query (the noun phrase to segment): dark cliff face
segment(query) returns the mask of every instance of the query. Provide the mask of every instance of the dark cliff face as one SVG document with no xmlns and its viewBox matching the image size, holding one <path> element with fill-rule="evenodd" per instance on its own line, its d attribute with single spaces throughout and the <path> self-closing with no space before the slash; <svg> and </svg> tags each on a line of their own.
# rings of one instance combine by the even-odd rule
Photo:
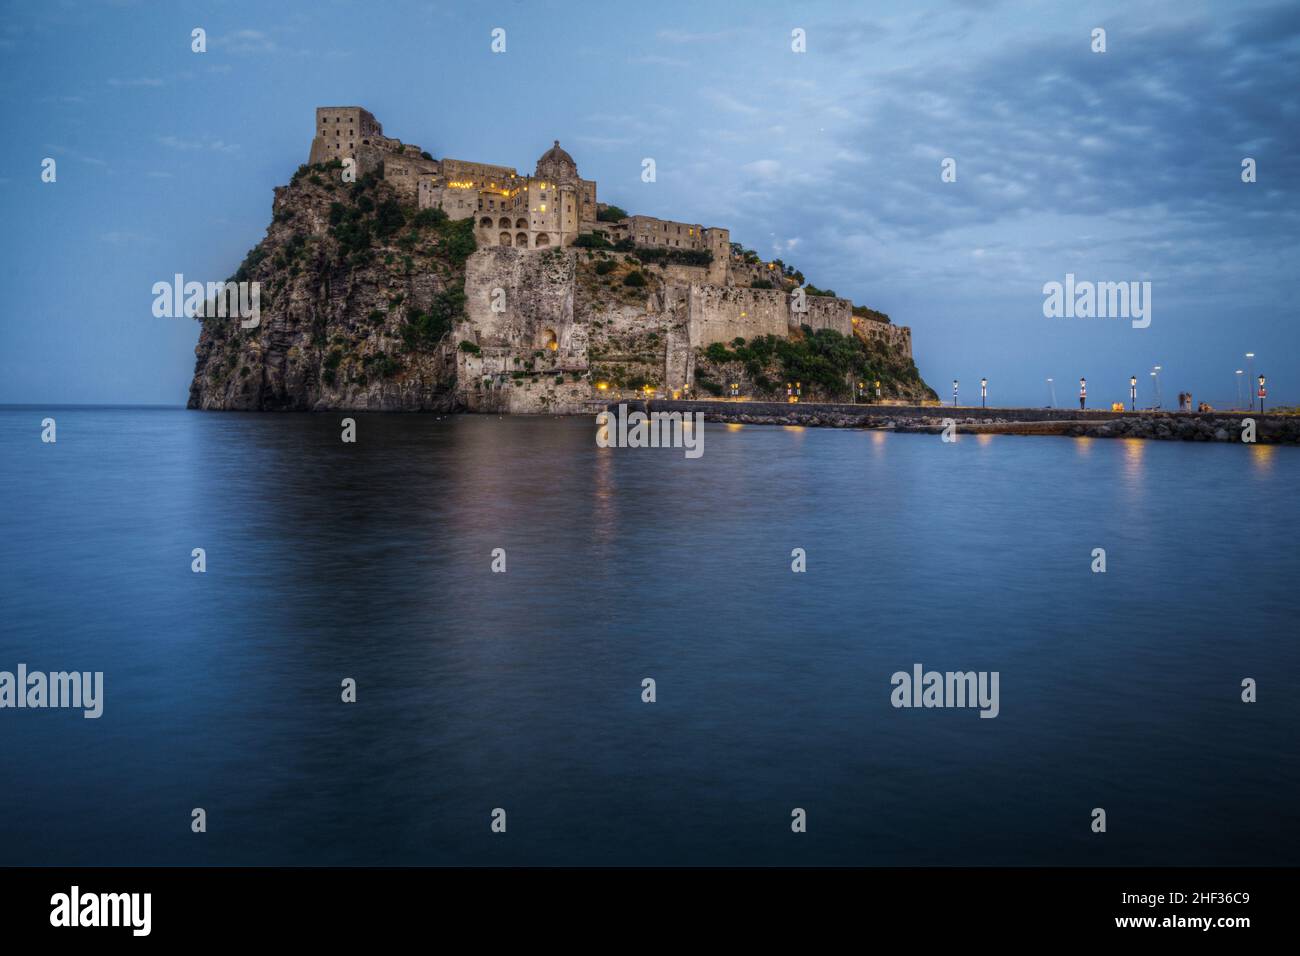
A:
<svg viewBox="0 0 1300 956">
<path fill-rule="evenodd" d="M 255 410 L 450 410 L 453 404 L 455 365 L 450 329 L 463 310 L 464 260 L 474 249 L 471 220 L 449 223 L 441 213 L 404 206 L 376 173 L 352 183 L 342 183 L 339 164 L 301 167 L 289 185 L 275 189 L 273 220 L 264 239 L 250 253 L 231 280 L 261 283 L 260 325 L 245 330 L 236 318 L 203 318 L 188 406 L 200 409 Z"/>
</svg>

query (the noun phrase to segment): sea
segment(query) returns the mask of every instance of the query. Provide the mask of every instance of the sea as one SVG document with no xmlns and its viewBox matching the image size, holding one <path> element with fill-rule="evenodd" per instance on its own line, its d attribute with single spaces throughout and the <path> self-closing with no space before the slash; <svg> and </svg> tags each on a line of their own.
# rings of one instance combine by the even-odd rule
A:
<svg viewBox="0 0 1300 956">
<path fill-rule="evenodd" d="M 0 672 L 102 672 L 101 716 L 73 708 L 0 707 L 0 865 L 433 865 L 650 866 L 1300 865 L 1300 647 L 1297 629 L 1300 448 L 1048 437 L 940 435 L 707 423 L 700 458 L 672 448 L 598 448 L 593 418 L 196 412 L 177 408 L 0 407 Z M 997 674 L 997 716 L 971 706 L 896 706 L 896 675 L 921 671 Z M 355 442 L 343 442 L 344 417 L 355 420 Z"/>
</svg>

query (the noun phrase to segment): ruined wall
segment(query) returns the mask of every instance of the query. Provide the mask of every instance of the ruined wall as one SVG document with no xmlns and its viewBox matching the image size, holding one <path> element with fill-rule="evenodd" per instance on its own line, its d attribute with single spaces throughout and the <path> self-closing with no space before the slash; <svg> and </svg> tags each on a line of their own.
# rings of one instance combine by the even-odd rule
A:
<svg viewBox="0 0 1300 956">
<path fill-rule="evenodd" d="M 878 346 L 898 350 L 908 358 L 912 358 L 911 329 L 873 320 L 854 318 L 854 330 L 858 336 Z"/>
</svg>

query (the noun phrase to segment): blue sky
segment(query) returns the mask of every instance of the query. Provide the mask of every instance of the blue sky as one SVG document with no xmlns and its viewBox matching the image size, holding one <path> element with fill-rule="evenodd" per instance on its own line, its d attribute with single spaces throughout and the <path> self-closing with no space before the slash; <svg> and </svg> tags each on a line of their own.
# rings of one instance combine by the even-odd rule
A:
<svg viewBox="0 0 1300 956">
<path fill-rule="evenodd" d="M 151 315 L 151 285 L 178 272 L 202 281 L 226 278 L 269 224 L 271 193 L 307 156 L 316 105 L 365 105 L 393 136 L 440 155 L 525 168 L 558 137 L 604 200 L 641 213 L 730 227 L 734 240 L 798 266 L 812 282 L 884 311 L 911 328 L 920 371 L 945 397 L 958 377 L 967 400 L 987 374 L 993 402 L 1045 405 L 1050 375 L 1064 404 L 1087 375 L 1092 404 L 1127 398 L 1127 377 L 1160 363 L 1166 406 L 1178 390 L 1230 405 L 1247 350 L 1270 379 L 1270 403 L 1300 404 L 1296 314 L 1300 253 L 1300 5 L 1239 2 L 1101 3 L 381 3 L 135 3 L 6 4 L 0 31 L 5 137 L 0 403 L 185 403 L 198 325 Z M 1152 326 L 1135 330 L 1127 320 L 1044 319 L 1042 285 L 1070 274 L 1097 281 L 1152 281 Z M 190 52 L 190 30 L 207 30 L 208 53 Z M 1257 159 L 1258 183 L 1240 182 L 1244 156 Z M 1092 28 L 1107 29 L 1107 53 L 1090 52 Z M 942 158 L 957 159 L 957 183 L 940 182 Z M 41 160 L 57 159 L 58 182 L 40 182 Z M 490 52 L 492 28 L 507 30 L 507 53 Z M 807 53 L 790 52 L 793 28 L 807 31 Z M 657 182 L 640 181 L 642 158 L 656 159 Z"/>
</svg>

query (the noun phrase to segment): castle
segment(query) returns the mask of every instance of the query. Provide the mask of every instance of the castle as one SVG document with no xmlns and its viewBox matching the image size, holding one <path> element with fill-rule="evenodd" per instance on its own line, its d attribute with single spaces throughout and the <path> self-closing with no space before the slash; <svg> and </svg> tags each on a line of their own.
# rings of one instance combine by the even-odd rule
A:
<svg viewBox="0 0 1300 956">
<path fill-rule="evenodd" d="M 856 315 L 849 300 L 828 295 L 805 295 L 792 275 L 731 243 L 729 229 L 630 214 L 613 222 L 597 200 L 597 184 L 580 176 L 574 159 L 556 142 L 539 157 L 532 175 L 521 175 L 514 167 L 431 156 L 419 148 L 384 135 L 381 123 L 366 109 L 355 107 L 318 107 L 309 164 L 353 161 L 357 175 L 382 169 L 384 182 L 420 209 L 439 209 L 455 220 L 473 219 L 478 249 L 466 264 L 466 319 L 455 328 L 454 339 L 466 347 L 456 353 L 458 400 L 470 410 L 521 412 L 581 410 L 595 398 L 609 397 L 598 378 L 639 349 L 654 351 L 654 368 L 644 375 L 667 395 L 692 394 L 696 349 L 764 335 L 786 336 L 803 326 L 866 338 L 911 359 L 910 329 Z M 639 306 L 596 301 L 580 279 L 579 254 L 594 255 L 578 238 L 593 235 L 640 258 L 639 268 L 654 278 Z"/>
<path fill-rule="evenodd" d="M 597 183 L 580 177 L 575 161 L 557 140 L 538 160 L 533 175 L 520 175 L 514 167 L 452 159 L 434 159 L 418 148 L 384 136 L 380 122 L 368 111 L 359 107 L 324 107 L 316 109 L 316 128 L 309 159 L 312 164 L 352 158 L 359 174 L 383 164 L 384 179 L 421 208 L 441 208 L 451 219 L 475 218 L 478 247 L 501 246 L 536 250 L 570 245 L 583 233 L 602 231 L 613 241 L 628 238 L 637 246 L 709 251 L 719 263 L 730 257 L 730 230 L 633 215 L 614 223 L 598 221 Z"/>
</svg>

